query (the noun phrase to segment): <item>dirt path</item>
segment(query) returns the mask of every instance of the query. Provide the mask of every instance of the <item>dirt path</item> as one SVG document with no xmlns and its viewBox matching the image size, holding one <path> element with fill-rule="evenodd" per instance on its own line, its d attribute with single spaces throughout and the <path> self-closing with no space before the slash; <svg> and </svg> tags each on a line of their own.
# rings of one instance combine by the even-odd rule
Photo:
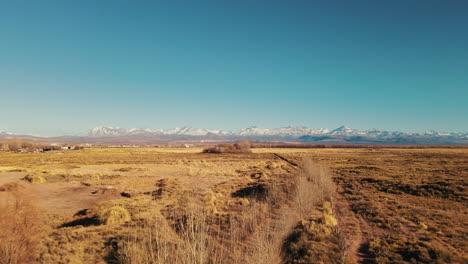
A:
<svg viewBox="0 0 468 264">
<path fill-rule="evenodd" d="M 368 240 L 368 232 L 371 232 L 372 228 L 362 219 L 356 216 L 356 214 L 352 211 L 348 202 L 343 196 L 337 195 L 334 205 L 335 213 L 338 220 L 338 224 L 337 228 L 344 234 L 345 240 L 348 247 L 347 254 L 347 259 L 353 263 L 374 263 L 368 254 L 363 250 Z M 343 190 L 339 190 L 338 194 L 339 192 Z"/>
<path fill-rule="evenodd" d="M 296 163 L 276 153 L 274 153 L 274 156 L 286 162 L 295 167 L 299 167 L 300 166 Z"/>
</svg>

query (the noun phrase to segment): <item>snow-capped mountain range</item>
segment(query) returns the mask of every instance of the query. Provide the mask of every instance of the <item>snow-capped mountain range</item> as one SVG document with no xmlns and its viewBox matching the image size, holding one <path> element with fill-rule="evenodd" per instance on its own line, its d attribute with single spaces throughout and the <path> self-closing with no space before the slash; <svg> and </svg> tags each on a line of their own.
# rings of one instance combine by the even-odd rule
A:
<svg viewBox="0 0 468 264">
<path fill-rule="evenodd" d="M 376 129 L 358 130 L 343 126 L 333 129 L 322 128 L 318 129 L 298 126 L 291 126 L 279 128 L 271 128 L 250 127 L 234 131 L 228 131 L 216 129 L 210 129 L 187 127 L 180 127 L 169 129 L 131 128 L 125 128 L 113 126 L 98 126 L 81 135 L 44 137 L 29 135 L 21 135 L 0 131 L 0 141 L 10 140 L 15 138 L 43 142 L 74 142 L 78 143 L 117 144 L 127 143 L 132 144 L 149 144 L 154 143 L 161 144 L 175 142 L 199 141 L 204 142 L 219 142 L 243 139 L 254 140 L 258 142 L 288 142 L 322 144 L 397 144 L 410 145 L 417 144 L 440 145 L 468 145 L 468 132 L 438 132 L 432 131 L 420 133 L 412 133 L 397 131 L 389 131 Z"/>
<path fill-rule="evenodd" d="M 147 128 L 133 128 L 127 129 L 119 127 L 105 126 L 100 126 L 90 130 L 85 136 L 98 137 L 123 136 L 142 135 L 165 135 L 172 136 L 170 135 L 189 136 L 239 136 L 244 137 L 269 136 L 292 137 L 299 137 L 307 135 L 322 135 L 333 131 L 329 129 L 316 129 L 303 127 L 293 126 L 273 129 L 254 127 L 245 128 L 235 132 L 222 130 L 186 127 L 177 127 L 177 128 L 162 130 L 164 129 L 155 130 Z"/>
<path fill-rule="evenodd" d="M 356 130 L 346 126 L 342 126 L 333 130 L 324 128 L 317 129 L 297 126 L 291 126 L 271 129 L 267 128 L 253 127 L 242 129 L 238 131 L 229 131 L 210 129 L 187 127 L 179 127 L 165 130 L 161 129 L 157 130 L 146 128 L 126 128 L 107 126 L 100 126 L 90 130 L 88 133 L 81 136 L 94 137 L 134 137 L 138 136 L 181 137 L 198 139 L 205 138 L 214 138 L 237 139 L 241 138 L 256 139 L 280 139 L 297 140 L 307 142 L 311 142 L 341 140 L 348 142 L 366 142 L 413 143 L 438 141 L 449 142 L 464 142 L 468 141 L 468 133 L 464 132 L 437 132 L 433 131 L 421 133 L 408 133 L 397 131 L 388 131 L 375 129 L 363 130 Z"/>
<path fill-rule="evenodd" d="M 85 136 L 98 137 L 123 136 L 144 135 L 165 135 L 169 136 L 173 135 L 196 136 L 204 136 L 212 134 L 215 135 L 229 135 L 229 133 L 221 130 L 213 130 L 196 128 L 188 127 L 179 127 L 171 129 L 163 130 L 164 129 L 155 130 L 147 128 L 132 128 L 128 129 L 119 127 L 105 126 L 98 126 L 98 127 L 91 129 Z"/>
</svg>

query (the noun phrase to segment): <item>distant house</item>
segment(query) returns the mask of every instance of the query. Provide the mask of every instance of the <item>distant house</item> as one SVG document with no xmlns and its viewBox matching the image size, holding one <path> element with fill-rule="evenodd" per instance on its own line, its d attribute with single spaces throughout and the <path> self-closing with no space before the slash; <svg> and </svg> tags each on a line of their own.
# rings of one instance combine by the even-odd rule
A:
<svg viewBox="0 0 468 264">
<path fill-rule="evenodd" d="M 74 150 L 75 148 L 75 146 L 64 146 L 66 147 L 61 147 L 62 150 Z"/>
</svg>

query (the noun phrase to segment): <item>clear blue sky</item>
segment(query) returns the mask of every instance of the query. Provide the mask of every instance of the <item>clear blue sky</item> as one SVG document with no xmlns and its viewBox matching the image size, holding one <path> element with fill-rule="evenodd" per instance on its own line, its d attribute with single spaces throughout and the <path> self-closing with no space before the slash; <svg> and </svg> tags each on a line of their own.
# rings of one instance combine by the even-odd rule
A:
<svg viewBox="0 0 468 264">
<path fill-rule="evenodd" d="M 126 127 L 168 128 L 178 126 L 189 126 L 233 130 L 254 125 L 271 128 L 292 125 L 334 128 L 344 124 L 358 129 L 376 128 L 409 131 L 468 131 L 468 1 L 412 0 L 341 0 L 289 0 L 216 0 L 120 1 L 70 0 L 14 1 L 0 0 L 0 130 L 45 135 L 73 134 L 83 132 L 97 125 L 115 125 Z"/>
</svg>

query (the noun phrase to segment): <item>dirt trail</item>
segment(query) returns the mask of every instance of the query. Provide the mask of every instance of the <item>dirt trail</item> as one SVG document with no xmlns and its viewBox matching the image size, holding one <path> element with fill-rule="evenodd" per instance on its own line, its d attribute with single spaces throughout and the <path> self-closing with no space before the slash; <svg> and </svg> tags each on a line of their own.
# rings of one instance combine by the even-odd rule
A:
<svg viewBox="0 0 468 264">
<path fill-rule="evenodd" d="M 282 160 L 295 167 L 299 167 L 300 166 L 296 163 L 276 153 L 274 153 L 274 156 Z"/>
<path fill-rule="evenodd" d="M 335 214 L 338 220 L 338 228 L 340 232 L 343 232 L 348 248 L 347 255 L 347 259 L 353 263 L 373 263 L 372 258 L 363 250 L 364 246 L 369 239 L 368 235 L 372 228 L 364 220 L 359 217 L 352 211 L 348 202 L 343 196 L 337 195 L 336 199 L 334 203 Z M 337 192 L 340 193 L 341 189 Z"/>
<path fill-rule="evenodd" d="M 32 184 L 20 179 L 25 176 L 25 173 L 10 172 L 0 174 L 0 185 L 11 183 L 18 183 L 24 193 L 31 197 L 39 208 L 46 214 L 53 214 L 65 217 L 70 216 L 83 209 L 86 209 L 94 206 L 98 203 L 103 201 L 122 198 L 121 194 L 116 190 L 90 186 L 86 186 L 78 182 L 60 182 L 54 183 Z"/>
</svg>

